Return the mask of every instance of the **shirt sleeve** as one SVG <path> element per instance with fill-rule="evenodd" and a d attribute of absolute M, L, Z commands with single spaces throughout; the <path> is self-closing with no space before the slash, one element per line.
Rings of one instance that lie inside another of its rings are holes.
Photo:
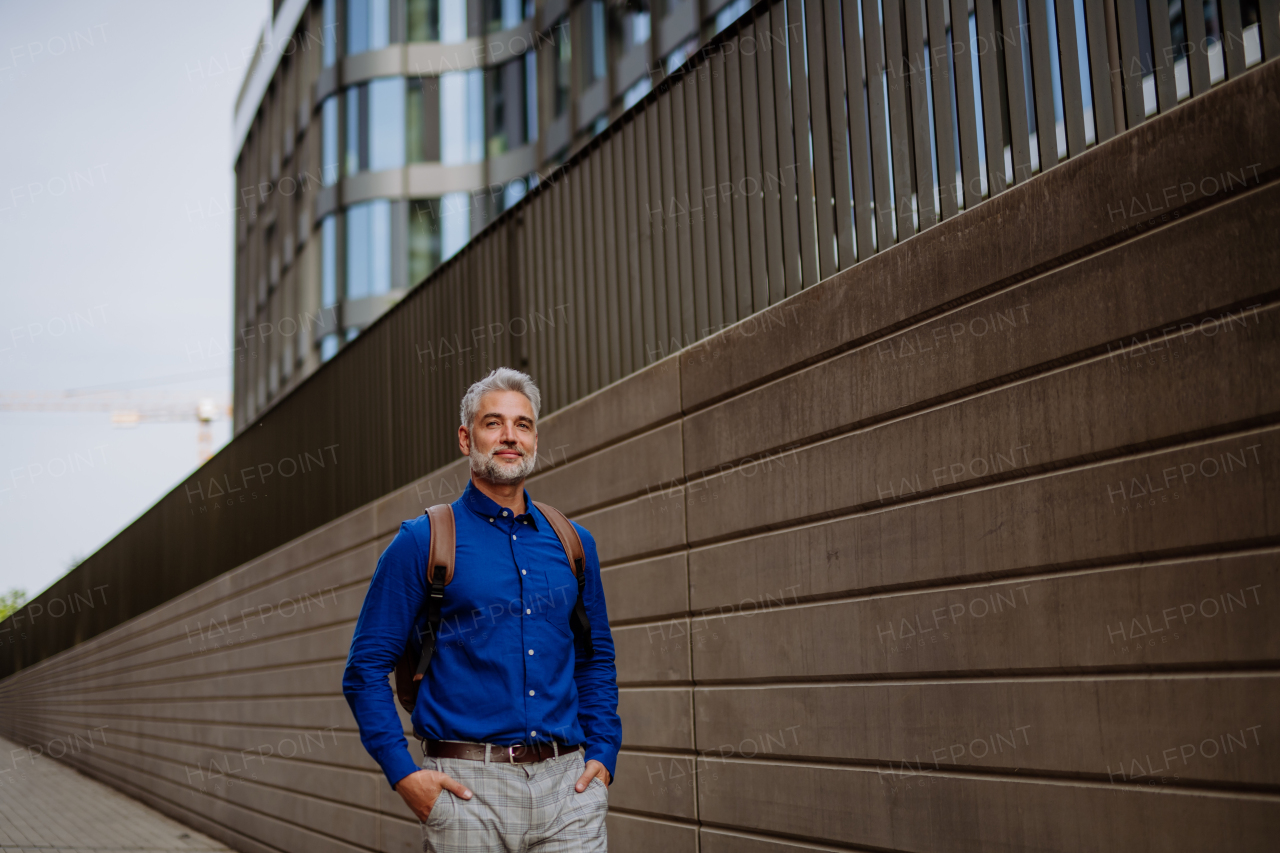
<path fill-rule="evenodd" d="M 392 788 L 406 776 L 420 769 L 411 757 L 388 676 L 404 650 L 425 595 L 422 551 L 408 523 L 404 523 L 396 536 L 380 557 L 357 621 L 343 679 L 343 691 L 358 726 L 362 744 L 380 766 Z"/>
<path fill-rule="evenodd" d="M 577 661 L 574 674 L 579 700 L 578 718 L 587 738 L 584 759 L 600 761 L 614 778 L 622 738 L 621 721 L 617 712 L 618 694 L 614 647 L 602 585 L 600 566 L 594 538 L 586 529 L 575 523 L 584 548 L 586 567 L 586 578 L 583 599 L 590 622 L 594 651 L 592 658 Z"/>

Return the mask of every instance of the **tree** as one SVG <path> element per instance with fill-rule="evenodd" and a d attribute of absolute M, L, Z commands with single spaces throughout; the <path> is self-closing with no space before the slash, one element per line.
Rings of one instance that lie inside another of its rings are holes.
<path fill-rule="evenodd" d="M 25 590 L 13 588 L 7 592 L 0 595 L 0 620 L 7 618 L 10 614 L 19 609 L 27 602 L 27 594 Z"/>

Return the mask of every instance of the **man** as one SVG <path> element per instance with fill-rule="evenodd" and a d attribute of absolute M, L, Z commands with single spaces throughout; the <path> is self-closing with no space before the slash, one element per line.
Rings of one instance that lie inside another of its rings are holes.
<path fill-rule="evenodd" d="M 427 516 L 405 522 L 380 558 L 357 622 L 342 686 L 358 725 L 362 741 L 396 792 L 421 821 L 426 853 L 464 851 L 605 851 L 607 796 L 621 742 L 614 653 L 594 540 L 589 532 L 575 524 L 585 555 L 585 605 L 593 647 L 589 658 L 575 642 L 570 619 L 578 598 L 578 586 L 564 549 L 549 520 L 532 503 L 523 483 L 535 467 L 540 393 L 528 375 L 500 367 L 469 388 L 462 401 L 458 448 L 471 459 L 471 480 L 452 508 L 456 528 L 455 571 L 445 591 L 437 644 L 411 716 L 414 733 L 423 741 L 424 760 L 420 770 L 410 756 L 387 678 L 414 630 L 422 631 L 430 532 Z"/>

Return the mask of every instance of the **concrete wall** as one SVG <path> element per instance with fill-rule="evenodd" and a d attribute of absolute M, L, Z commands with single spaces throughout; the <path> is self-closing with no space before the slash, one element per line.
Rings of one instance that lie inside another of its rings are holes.
<path fill-rule="evenodd" d="M 1280 825 L 1280 598 L 1280 288 L 1280 224 L 1278 67 L 1272 63 L 547 418 L 540 430 L 545 468 L 530 483 L 531 494 L 570 512 L 599 542 L 618 657 L 625 745 L 611 797 L 610 838 L 613 851 L 987 850 L 1268 850 Z M 373 564 L 402 519 L 458 492 L 466 472 L 461 461 L 0 684 L 0 729 L 249 853 L 417 850 L 420 830 L 362 750 L 338 683 L 352 629 Z M 18 775 L 35 750 L 0 762 Z"/>

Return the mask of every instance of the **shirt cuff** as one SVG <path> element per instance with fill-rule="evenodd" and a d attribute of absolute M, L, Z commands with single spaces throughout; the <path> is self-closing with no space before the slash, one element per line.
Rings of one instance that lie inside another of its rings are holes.
<path fill-rule="evenodd" d="M 589 744 L 585 750 L 584 761 L 596 760 L 602 763 L 609 773 L 611 782 L 616 779 L 616 768 L 618 749 L 610 744 Z"/>
<path fill-rule="evenodd" d="M 387 779 L 393 789 L 398 782 L 409 775 L 421 769 L 413 760 L 407 748 L 403 745 L 387 759 L 382 768 Z"/>

